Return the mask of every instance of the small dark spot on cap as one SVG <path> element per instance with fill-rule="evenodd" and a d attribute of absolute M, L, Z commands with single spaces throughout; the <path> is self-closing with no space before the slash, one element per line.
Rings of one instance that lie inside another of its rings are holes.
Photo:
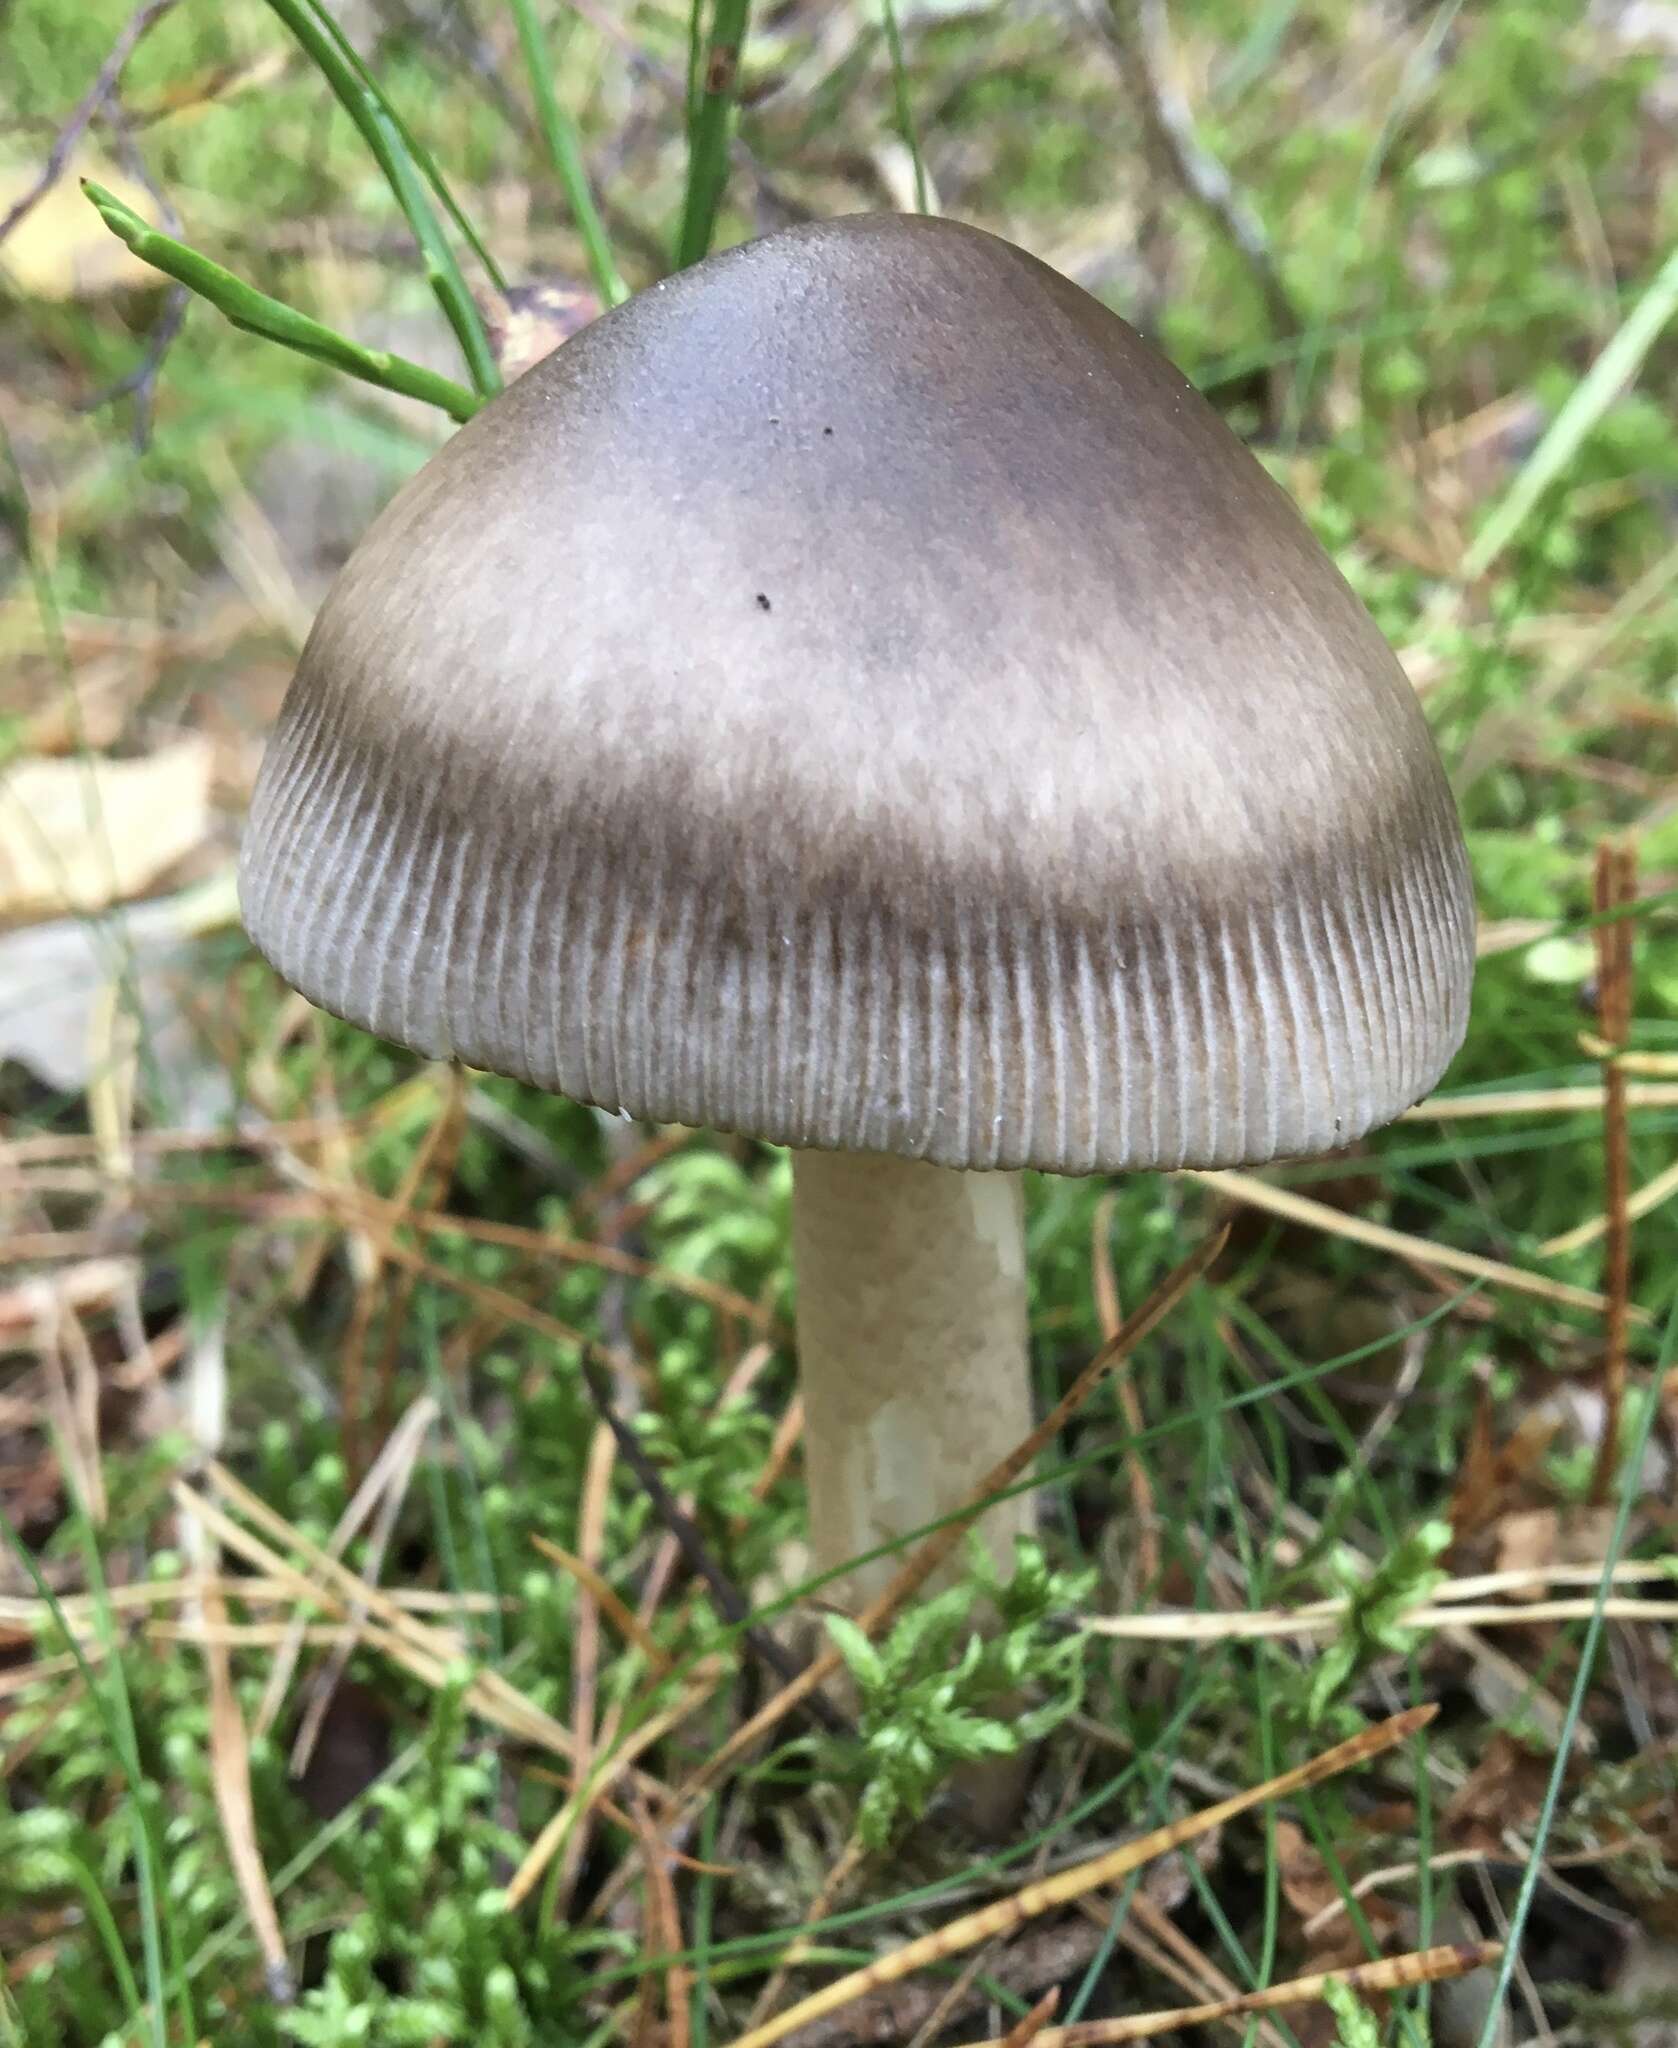
<path fill-rule="evenodd" d="M 834 433 L 834 428 L 830 425 L 823 427 L 823 433 L 825 437 L 832 437 Z"/>
<path fill-rule="evenodd" d="M 755 603 L 765 614 L 771 610 L 771 601 L 765 593 L 759 592 L 756 596 Z"/>

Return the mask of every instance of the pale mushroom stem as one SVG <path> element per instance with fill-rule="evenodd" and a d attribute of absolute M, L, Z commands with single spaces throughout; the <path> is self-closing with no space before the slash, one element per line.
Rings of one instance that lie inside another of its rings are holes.
<path fill-rule="evenodd" d="M 966 1504 L 989 1472 L 1023 1440 L 1032 1425 L 1021 1185 L 1016 1173 L 962 1171 L 880 1155 L 802 1151 L 794 1154 L 794 1244 L 798 1289 L 797 1325 L 805 1419 L 805 1462 L 814 1564 L 823 1572 L 933 1522 Z M 986 1511 L 977 1528 L 1006 1573 L 1012 1566 L 1015 1536 L 1032 1528 L 1031 1498 L 1020 1494 Z M 905 1560 L 898 1552 L 849 1573 L 837 1590 L 854 1609 L 880 1593 Z M 960 1552 L 934 1585 L 957 1575 Z"/>

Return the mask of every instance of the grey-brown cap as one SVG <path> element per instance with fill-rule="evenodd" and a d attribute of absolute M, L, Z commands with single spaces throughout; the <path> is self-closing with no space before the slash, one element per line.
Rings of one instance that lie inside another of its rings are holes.
<path fill-rule="evenodd" d="M 246 923 L 281 974 L 321 1005 L 391 1039 L 642 1117 L 734 1129 L 793 1144 L 1065 1171 L 1248 1161 L 1333 1148 L 1396 1114 L 1433 1084 L 1462 1037 L 1473 955 L 1473 910 L 1456 812 L 1414 694 L 1378 631 L 1278 487 L 1174 368 L 1090 296 L 1008 243 L 945 221 L 864 215 L 783 232 L 707 260 L 598 320 L 485 408 L 398 494 L 341 573 L 310 638 L 261 772 L 241 869 Z"/>

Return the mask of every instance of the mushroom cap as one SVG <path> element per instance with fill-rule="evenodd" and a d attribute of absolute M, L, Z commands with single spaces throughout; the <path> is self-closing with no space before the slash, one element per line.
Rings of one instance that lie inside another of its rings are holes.
<path fill-rule="evenodd" d="M 1473 959 L 1473 907 L 1457 814 L 1413 691 L 1378 631 L 1281 490 L 1175 368 L 1085 292 L 1007 242 L 947 221 L 869 214 L 784 231 L 711 258 L 606 314 L 487 405 L 394 499 L 356 550 L 318 616 L 262 767 L 241 866 L 246 925 L 279 973 L 323 1007 L 392 1040 L 644 1118 L 727 1128 L 798 1146 L 886 1151 L 960 1167 L 1032 1166 L 1060 1172 L 1254 1161 L 1340 1146 L 1422 1096 L 1462 1039 Z"/>

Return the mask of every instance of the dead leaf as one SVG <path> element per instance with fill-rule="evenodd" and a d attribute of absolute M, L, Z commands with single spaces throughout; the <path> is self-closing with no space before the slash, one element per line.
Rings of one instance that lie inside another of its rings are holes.
<path fill-rule="evenodd" d="M 16 290 L 26 297 L 55 302 L 85 300 L 137 288 L 160 287 L 165 281 L 155 269 L 141 261 L 108 229 L 81 190 L 80 179 L 91 178 L 154 227 L 162 225 L 156 200 L 145 188 L 88 151 L 74 156 L 54 185 L 39 198 L 0 245 L 0 268 Z M 0 218 L 32 189 L 39 176 L 39 165 L 25 164 L 0 168 Z"/>
<path fill-rule="evenodd" d="M 120 910 L 97 925 L 83 919 L 63 919 L 0 935 L 0 1061 L 16 1061 L 49 1086 L 70 1097 L 86 1092 L 100 1059 L 95 1023 L 119 976 L 122 1000 L 134 1004 L 146 1054 L 144 1080 L 159 1098 L 148 1106 L 184 1128 L 206 1128 L 225 1118 L 233 1106 L 233 1083 L 224 1065 L 210 1055 L 193 1013 L 205 981 L 192 949 L 196 938 L 237 924 L 237 897 L 230 872 L 173 896 Z"/>
<path fill-rule="evenodd" d="M 509 286 L 505 293 L 486 297 L 482 304 L 488 336 L 499 369 L 507 382 L 514 381 L 601 314 L 601 301 L 585 287 L 556 278 Z"/>
<path fill-rule="evenodd" d="M 1310 1970 L 1342 1969 L 1368 1960 L 1369 1952 L 1356 1919 L 1343 1908 L 1344 1893 L 1318 1850 L 1298 1825 L 1280 1818 L 1275 1825 L 1275 1841 L 1283 1894 L 1303 1936 L 1303 1952 Z M 1338 2028 L 1326 2008 L 1310 2007 L 1289 2018 L 1291 2029 L 1301 2048 L 1330 2048 L 1338 2039 Z M 1375 1892 L 1359 1897 L 1358 1907 L 1376 1941 L 1384 1946 L 1399 1927 L 1401 1915 Z M 1344 1873 L 1351 1882 L 1357 1873 L 1349 1870 Z M 1312 1926 L 1321 1914 L 1321 1925 Z"/>
<path fill-rule="evenodd" d="M 1367 1959 L 1368 1952 L 1355 1918 L 1345 1910 L 1343 1888 L 1305 1832 L 1293 1822 L 1278 1820 L 1275 1825 L 1275 1841 L 1283 1894 L 1304 1933 L 1305 1947 L 1312 1969 L 1340 1968 Z M 1358 1908 L 1377 1940 L 1383 1942 L 1397 1930 L 1401 1916 L 1389 1902 L 1371 1891 L 1358 1899 Z M 1354 1881 L 1356 1872 L 1346 1871 L 1347 1881 Z M 1323 1922 L 1319 1929 L 1312 1926 L 1321 1915 Z"/>
<path fill-rule="evenodd" d="M 209 796 L 213 749 L 196 735 L 137 760 L 116 760 L 106 756 L 22 760 L 0 780 L 0 920 L 23 922 L 98 910 L 136 897 L 206 840 L 210 830 Z"/>
<path fill-rule="evenodd" d="M 1540 1408 L 1526 1414 L 1511 1435 L 1500 1443 L 1493 1432 L 1490 1393 L 1482 1386 L 1448 1515 L 1458 1544 L 1496 1525 L 1506 1515 L 1531 1505 L 1532 1478 L 1557 1429 L 1557 1419 Z"/>
<path fill-rule="evenodd" d="M 1453 1847 L 1493 1854 L 1503 1854 L 1507 1831 L 1523 1829 L 1538 1819 L 1552 1766 L 1552 1759 L 1518 1742 L 1502 1730 L 1493 1732 L 1483 1757 L 1453 1796 L 1444 1813 L 1444 1830 Z"/>
<path fill-rule="evenodd" d="M 1554 1566 L 1595 1564 L 1606 1555 L 1616 1514 L 1613 1507 L 1576 1506 L 1564 1510 L 1548 1508 L 1515 1511 L 1503 1516 L 1496 1526 L 1495 1570 L 1543 1572 Z M 1548 1586 L 1536 1580 L 1532 1584 L 1510 1589 L 1507 1597 L 1518 1600 L 1539 1600 L 1548 1596 Z"/>

